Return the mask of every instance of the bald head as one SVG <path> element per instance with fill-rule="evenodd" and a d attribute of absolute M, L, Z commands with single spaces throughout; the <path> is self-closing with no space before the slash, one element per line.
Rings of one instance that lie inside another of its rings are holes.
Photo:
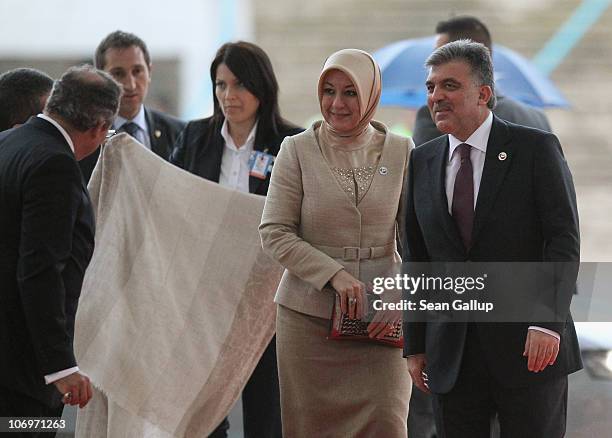
<path fill-rule="evenodd" d="M 73 67 L 66 71 L 54 86 L 45 108 L 46 113 L 57 116 L 79 131 L 85 131 L 94 127 L 100 123 L 111 124 L 116 116 L 121 95 L 121 87 L 110 75 L 91 66 L 85 65 L 77 67 Z"/>

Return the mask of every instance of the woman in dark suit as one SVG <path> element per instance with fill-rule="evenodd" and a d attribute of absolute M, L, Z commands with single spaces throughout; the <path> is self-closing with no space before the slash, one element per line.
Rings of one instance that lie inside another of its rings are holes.
<path fill-rule="evenodd" d="M 194 174 L 237 190 L 263 195 L 267 194 L 272 166 L 284 137 L 304 131 L 280 117 L 278 102 L 278 86 L 269 57 L 260 47 L 248 42 L 225 43 L 217 52 L 210 68 L 210 74 L 213 85 L 214 114 L 210 117 L 192 121 L 187 125 L 179 137 L 170 158 L 170 162 Z M 245 437 L 274 438 L 282 436 L 275 342 L 274 338 L 265 351 L 242 393 Z M 227 437 L 228 423 L 226 418 L 210 437 Z"/>
<path fill-rule="evenodd" d="M 277 156 L 281 141 L 286 137 L 304 131 L 280 117 L 278 102 L 278 84 L 270 61 L 266 53 L 254 44 L 246 42 L 225 43 L 218 51 L 210 67 L 210 74 L 213 85 L 214 114 L 210 117 L 189 122 L 178 139 L 170 159 L 172 163 L 194 174 L 230 187 L 266 196 L 272 163 L 262 173 L 250 172 L 248 161 L 260 151 L 268 162 L 272 160 L 266 156 Z M 240 165 L 231 166 L 234 159 L 240 160 Z"/>

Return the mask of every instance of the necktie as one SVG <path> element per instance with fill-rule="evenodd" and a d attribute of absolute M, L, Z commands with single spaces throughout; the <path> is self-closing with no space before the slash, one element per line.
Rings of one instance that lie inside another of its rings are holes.
<path fill-rule="evenodd" d="M 466 249 L 469 249 L 471 245 L 471 238 L 474 215 L 474 199 L 473 170 L 470 156 L 471 146 L 465 143 L 460 145 L 457 149 L 460 154 L 461 163 L 455 179 L 452 206 L 452 215 L 458 227 L 460 235 Z"/>
<path fill-rule="evenodd" d="M 136 123 L 132 122 L 127 122 L 122 125 L 119 130 L 121 132 L 125 132 L 131 136 L 138 141 L 140 141 L 137 135 L 138 129 L 139 131 L 139 127 Z"/>

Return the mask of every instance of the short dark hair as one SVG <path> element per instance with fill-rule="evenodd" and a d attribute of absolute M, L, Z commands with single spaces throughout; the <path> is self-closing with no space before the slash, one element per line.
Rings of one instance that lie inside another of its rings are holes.
<path fill-rule="evenodd" d="M 462 39 L 468 39 L 482 44 L 492 51 L 492 41 L 490 33 L 485 24 L 475 17 L 471 16 L 458 16 L 442 21 L 437 24 L 436 29 L 436 34 L 444 34 L 448 35 L 449 41 L 454 41 Z"/>
<path fill-rule="evenodd" d="M 30 68 L 19 68 L 5 72 L 0 76 L 0 132 L 9 129 L 15 125 L 25 123 L 29 117 L 38 114 L 42 112 L 44 107 L 43 97 L 49 94 L 53 85 L 53 79 L 44 72 Z"/>
<path fill-rule="evenodd" d="M 429 68 L 445 64 L 454 61 L 461 61 L 467 63 L 470 67 L 472 75 L 478 85 L 486 85 L 490 87 L 492 91 L 492 96 L 486 105 L 491 109 L 495 108 L 496 98 L 494 84 L 494 71 L 490 51 L 483 44 L 467 40 L 456 40 L 448 43 L 436 49 L 426 60 L 425 66 Z"/>
<path fill-rule="evenodd" d="M 106 36 L 100 43 L 96 49 L 94 59 L 94 64 L 96 68 L 103 70 L 106 64 L 106 60 L 105 56 L 107 50 L 112 48 L 117 49 L 123 49 L 135 46 L 140 48 L 144 56 L 145 62 L 149 68 L 151 64 L 151 60 L 149 52 L 145 43 L 143 40 L 134 34 L 118 30 Z"/>
<path fill-rule="evenodd" d="M 220 64 L 225 64 L 229 69 L 259 101 L 258 115 L 259 119 L 255 143 L 267 141 L 279 134 L 280 130 L 284 130 L 295 126 L 281 118 L 278 102 L 279 88 L 270 59 L 263 49 L 253 43 L 242 41 L 225 43 L 218 50 L 210 66 L 210 76 L 212 84 L 214 110 L 213 115 L 213 122 L 219 126 L 223 123 L 224 117 L 215 92 L 215 86 L 217 69 Z"/>
<path fill-rule="evenodd" d="M 68 123 L 74 128 L 80 131 L 85 131 L 95 127 L 100 123 L 112 124 L 117 113 L 121 96 L 121 86 L 107 73 L 88 65 L 70 67 L 55 84 L 45 107 L 45 112 L 58 116 Z"/>

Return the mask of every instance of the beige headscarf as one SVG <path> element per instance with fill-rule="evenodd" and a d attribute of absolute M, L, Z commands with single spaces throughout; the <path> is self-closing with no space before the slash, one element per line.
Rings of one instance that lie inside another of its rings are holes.
<path fill-rule="evenodd" d="M 359 124 L 349 132 L 338 132 L 329 123 L 324 122 L 321 128 L 326 137 L 334 137 L 338 140 L 342 139 L 341 143 L 345 143 L 349 140 L 359 142 L 361 136 L 367 133 L 372 119 L 379 103 L 381 92 L 381 74 L 379 66 L 369 53 L 358 49 L 344 49 L 333 53 L 326 61 L 318 81 L 318 98 L 321 106 L 325 78 L 330 70 L 336 69 L 346 73 L 355 86 L 358 96 L 361 118 Z"/>

